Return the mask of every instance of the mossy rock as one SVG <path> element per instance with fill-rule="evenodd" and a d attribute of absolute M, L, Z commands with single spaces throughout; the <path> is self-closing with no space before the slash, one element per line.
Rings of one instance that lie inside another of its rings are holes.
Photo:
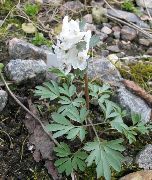
<path fill-rule="evenodd" d="M 132 80 L 133 81 L 140 85 L 142 87 L 149 92 L 151 91 L 152 94 L 152 86 L 151 88 L 148 84 L 149 81 L 152 81 L 152 63 L 144 62 L 138 62 L 140 63 L 132 64 L 128 65 L 128 66 L 130 70 L 126 71 L 128 70 L 118 67 L 117 67 L 119 70 L 123 78 Z"/>

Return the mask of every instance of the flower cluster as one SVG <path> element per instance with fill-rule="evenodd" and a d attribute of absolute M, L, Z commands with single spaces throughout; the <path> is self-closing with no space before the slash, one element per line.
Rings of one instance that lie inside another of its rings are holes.
<path fill-rule="evenodd" d="M 55 54 L 56 54 L 59 68 L 63 70 L 68 74 L 71 70 L 73 67 L 73 69 L 77 69 L 84 70 L 87 66 L 87 59 L 89 58 L 88 54 L 89 46 L 91 35 L 91 31 L 89 30 L 85 32 L 82 32 L 80 31 L 79 22 L 74 20 L 68 21 L 68 16 L 65 16 L 63 20 L 63 24 L 61 33 L 60 34 L 57 38 L 57 45 L 55 46 L 53 46 Z M 78 46 L 83 44 L 83 48 L 78 48 Z"/>

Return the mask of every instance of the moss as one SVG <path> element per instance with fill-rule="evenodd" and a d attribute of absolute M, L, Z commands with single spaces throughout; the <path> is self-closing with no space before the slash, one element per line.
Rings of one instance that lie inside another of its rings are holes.
<path fill-rule="evenodd" d="M 117 67 L 119 70 L 123 78 L 124 77 L 125 79 L 129 79 L 135 82 L 141 86 L 142 87 L 149 92 L 151 91 L 152 94 L 152 89 L 148 84 L 149 81 L 152 81 L 152 64 L 144 62 L 138 62 L 140 63 L 128 65 L 130 69 L 129 71 L 126 70 L 122 68 L 118 67 Z"/>

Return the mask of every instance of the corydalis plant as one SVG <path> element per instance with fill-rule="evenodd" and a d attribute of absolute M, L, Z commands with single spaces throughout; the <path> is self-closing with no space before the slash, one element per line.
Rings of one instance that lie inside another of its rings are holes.
<path fill-rule="evenodd" d="M 61 33 L 59 35 L 57 38 L 57 43 L 54 47 L 54 51 L 57 57 L 57 58 L 59 69 L 64 70 L 67 75 L 71 70 L 72 68 L 74 69 L 78 69 L 83 70 L 87 68 L 87 61 L 89 57 L 88 52 L 90 47 L 90 43 L 94 41 L 92 40 L 99 40 L 99 38 L 95 37 L 91 38 L 91 32 L 90 30 L 86 31 L 83 30 L 83 27 L 82 22 L 72 20 L 68 21 L 68 16 L 65 16 L 63 20 L 63 24 Z"/>
<path fill-rule="evenodd" d="M 121 153 L 124 149 L 122 144 L 123 140 L 122 138 L 111 140 L 107 139 L 103 139 L 102 134 L 106 132 L 109 134 L 116 131 L 119 134 L 128 139 L 130 144 L 135 141 L 138 132 L 147 134 L 150 127 L 143 124 L 139 116 L 132 116 L 133 125 L 129 127 L 124 123 L 123 118 L 126 114 L 119 106 L 110 100 L 111 93 L 112 93 L 109 85 L 100 86 L 95 84 L 90 83 L 88 84 L 87 72 L 88 60 L 89 56 L 88 55 L 89 48 L 93 47 L 98 42 L 99 38 L 96 36 L 91 36 L 91 31 L 83 31 L 83 23 L 74 20 L 68 21 L 68 17 L 66 16 L 63 21 L 62 31 L 57 38 L 57 44 L 54 48 L 58 63 L 58 69 L 52 69 L 51 72 L 55 73 L 60 80 L 59 83 L 53 81 L 44 83 L 43 86 L 37 86 L 36 88 L 35 95 L 40 97 L 40 99 L 48 99 L 49 101 L 56 100 L 55 102 L 59 108 L 51 115 L 51 123 L 46 128 L 47 132 L 52 132 L 52 138 L 59 141 L 57 145 L 54 149 L 58 158 L 55 162 L 55 165 L 60 173 L 66 173 L 67 176 L 75 172 L 85 171 L 86 167 L 95 164 L 96 168 L 97 178 L 104 176 L 106 180 L 111 180 L 111 170 L 120 171 L 123 160 L 123 157 Z M 95 115 L 93 116 L 94 109 L 89 108 L 89 103 L 95 101 L 98 106 L 98 115 L 101 115 L 101 122 L 97 121 Z M 81 76 L 82 71 L 86 72 Z M 85 93 L 84 90 L 84 81 L 85 83 Z M 73 74 L 69 71 L 73 70 Z M 68 145 L 64 142 L 68 141 Z"/>

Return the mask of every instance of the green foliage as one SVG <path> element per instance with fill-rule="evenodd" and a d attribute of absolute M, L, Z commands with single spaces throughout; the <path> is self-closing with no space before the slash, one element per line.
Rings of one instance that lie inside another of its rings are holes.
<path fill-rule="evenodd" d="M 68 145 L 64 143 L 60 143 L 60 145 L 59 146 L 54 148 L 54 150 L 56 153 L 56 154 L 59 158 L 59 159 L 55 161 L 55 165 L 58 169 L 59 173 L 67 172 L 66 173 L 67 176 L 71 174 L 72 172 L 80 170 L 80 171 L 84 171 L 86 166 L 85 160 L 87 156 L 87 155 L 84 151 L 80 150 L 74 153 L 71 153 L 70 149 Z"/>
<path fill-rule="evenodd" d="M 24 10 L 26 14 L 33 17 L 37 15 L 40 9 L 40 6 L 37 4 L 32 4 L 26 3 L 24 7 Z"/>
<path fill-rule="evenodd" d="M 53 100 L 60 96 L 59 88 L 57 83 L 53 81 L 50 82 L 52 83 L 47 82 L 43 83 L 43 86 L 36 86 L 35 95 L 35 96 L 39 96 L 41 100 L 42 99 L 48 99 Z"/>
<path fill-rule="evenodd" d="M 106 180 L 110 180 L 111 178 L 111 167 L 117 171 L 120 171 L 121 167 L 121 164 L 124 157 L 122 156 L 120 152 L 124 151 L 124 147 L 121 144 L 123 140 L 121 139 L 117 139 L 119 140 L 105 141 L 101 142 L 97 141 L 91 142 L 86 143 L 85 147 L 83 149 L 89 152 L 91 152 L 87 158 L 86 161 L 88 166 L 92 165 L 94 161 L 96 165 L 97 177 L 98 178 L 100 178 L 102 176 L 104 176 Z"/>
<path fill-rule="evenodd" d="M 52 45 L 51 41 L 47 40 L 42 33 L 36 33 L 34 38 L 32 39 L 32 43 L 37 46 L 45 45 L 50 46 Z"/>
<path fill-rule="evenodd" d="M 96 35 L 93 35 L 90 40 L 89 48 L 92 48 L 96 46 L 99 41 L 100 43 L 100 37 Z"/>
<path fill-rule="evenodd" d="M 2 63 L 0 63 L 0 71 L 1 73 L 4 67 L 4 64 Z"/>
<path fill-rule="evenodd" d="M 51 123 L 45 127 L 47 132 L 52 132 L 54 138 L 60 141 L 60 145 L 56 146 L 54 150 L 58 158 L 55 163 L 55 165 L 60 173 L 66 173 L 67 176 L 76 171 L 84 171 L 86 167 L 86 163 L 88 167 L 89 166 L 95 165 L 96 167 L 97 178 L 104 176 L 106 180 L 111 180 L 111 171 L 115 170 L 120 172 L 123 159 L 122 152 L 124 149 L 123 144 L 122 146 L 123 140 L 121 139 L 107 140 L 100 139 L 100 136 L 98 134 L 100 130 L 101 133 L 101 128 L 106 131 L 108 130 L 107 127 L 129 141 L 130 144 L 136 141 L 137 134 L 148 134 L 152 127 L 151 125 L 144 124 L 141 120 L 141 116 L 133 113 L 131 114 L 132 125 L 129 126 L 125 124 L 123 118 L 127 115 L 126 111 L 121 109 L 117 104 L 111 101 L 111 97 L 112 91 L 108 84 L 104 84 L 101 86 L 93 83 L 89 83 L 89 93 L 91 102 L 96 102 L 100 111 L 102 119 L 104 119 L 101 123 L 97 123 L 95 119 L 88 123 L 88 119 L 91 119 L 90 112 L 86 107 L 86 103 L 81 90 L 84 86 L 80 83 L 77 87 L 74 82 L 76 82 L 77 78 L 80 80 L 84 73 L 74 72 L 75 74 L 70 73 L 67 77 L 63 72 L 55 68 L 50 71 L 55 73 L 60 80 L 60 84 L 53 81 L 44 83 L 42 86 L 37 86 L 34 94 L 42 99 L 49 99 L 50 101 L 56 99 L 58 109 L 51 116 Z M 96 137 L 93 139 L 91 138 L 89 129 L 92 128 Z M 71 143 L 77 143 L 77 146 L 72 147 L 72 152 L 70 147 Z M 69 142 L 69 146 L 63 142 L 64 140 Z M 101 126 L 104 122 L 105 127 Z"/>
<path fill-rule="evenodd" d="M 133 12 L 136 13 L 138 11 L 133 2 L 133 0 L 124 0 L 124 1 L 121 6 L 121 8 L 127 11 Z"/>

